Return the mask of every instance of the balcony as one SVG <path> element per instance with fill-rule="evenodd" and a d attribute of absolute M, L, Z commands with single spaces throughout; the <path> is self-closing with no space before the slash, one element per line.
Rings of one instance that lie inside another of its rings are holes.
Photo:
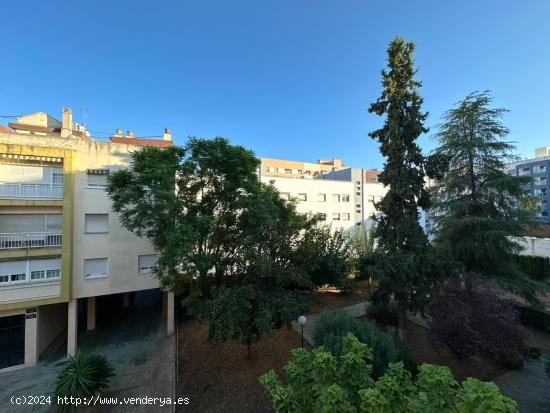
<path fill-rule="evenodd" d="M 11 249 L 45 248 L 46 247 L 61 247 L 62 243 L 62 234 L 58 233 L 46 233 L 0 233 L 0 250 Z"/>
<path fill-rule="evenodd" d="M 0 183 L 0 199 L 63 199 L 63 184 L 57 184 L 25 183 L 17 182 L 15 183 Z"/>

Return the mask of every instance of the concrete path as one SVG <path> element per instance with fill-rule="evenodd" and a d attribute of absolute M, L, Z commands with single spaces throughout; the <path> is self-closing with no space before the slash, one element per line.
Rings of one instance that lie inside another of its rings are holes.
<path fill-rule="evenodd" d="M 494 381 L 505 395 L 512 398 L 518 402 L 518 406 L 521 413 L 550 413 L 550 379 L 545 373 L 542 359 L 526 361 L 522 370 L 509 372 L 497 377 Z"/>

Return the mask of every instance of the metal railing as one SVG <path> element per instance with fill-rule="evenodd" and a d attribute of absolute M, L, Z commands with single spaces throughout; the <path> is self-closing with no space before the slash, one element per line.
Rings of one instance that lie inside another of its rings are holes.
<path fill-rule="evenodd" d="M 21 183 L 17 182 L 15 183 L 0 183 L 0 198 L 5 198 L 12 199 L 16 198 L 33 199 L 63 199 L 63 185 L 55 184 L 39 184 Z"/>
<path fill-rule="evenodd" d="M 56 233 L 0 233 L 0 250 L 5 249 L 33 248 L 56 247 L 60 247 L 62 244 L 62 234 Z"/>

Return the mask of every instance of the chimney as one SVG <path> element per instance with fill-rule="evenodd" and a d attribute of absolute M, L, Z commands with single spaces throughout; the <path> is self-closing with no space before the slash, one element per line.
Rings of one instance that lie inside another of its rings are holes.
<path fill-rule="evenodd" d="M 163 140 L 167 141 L 171 141 L 172 139 L 170 129 L 166 128 L 164 131 L 163 138 Z"/>
<path fill-rule="evenodd" d="M 115 136 L 120 137 L 124 136 L 123 135 L 123 134 L 122 130 L 117 128 L 115 132 Z"/>
<path fill-rule="evenodd" d="M 69 108 L 63 108 L 62 113 L 62 120 L 61 137 L 65 138 L 72 134 L 72 124 L 73 126 L 72 117 L 72 110 Z"/>
<path fill-rule="evenodd" d="M 126 138 L 134 138 L 134 134 L 133 131 L 129 130 L 127 132 Z"/>

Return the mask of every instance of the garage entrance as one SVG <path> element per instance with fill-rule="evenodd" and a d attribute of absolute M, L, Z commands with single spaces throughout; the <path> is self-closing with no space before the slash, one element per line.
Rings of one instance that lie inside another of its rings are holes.
<path fill-rule="evenodd" d="M 25 315 L 14 315 L 16 316 L 0 317 L 0 369 L 13 366 L 24 364 L 25 342 Z"/>

